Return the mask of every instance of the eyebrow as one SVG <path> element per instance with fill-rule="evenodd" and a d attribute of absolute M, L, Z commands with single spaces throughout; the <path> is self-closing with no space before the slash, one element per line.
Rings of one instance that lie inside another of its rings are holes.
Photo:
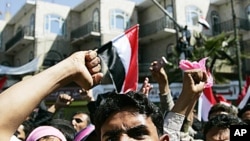
<path fill-rule="evenodd" d="M 140 125 L 129 129 L 128 131 L 127 129 L 127 133 L 128 135 L 132 135 L 140 132 L 144 134 L 148 135 L 149 133 L 148 127 L 144 125 Z"/>
<path fill-rule="evenodd" d="M 144 125 L 139 125 L 134 127 L 127 129 L 129 130 L 124 131 L 120 129 L 118 130 L 111 130 L 104 133 L 102 137 L 109 136 L 107 137 L 112 136 L 116 136 L 123 132 L 127 133 L 129 136 L 135 134 L 139 132 L 143 132 L 141 133 L 149 135 L 147 134 L 149 134 L 148 127 Z"/>

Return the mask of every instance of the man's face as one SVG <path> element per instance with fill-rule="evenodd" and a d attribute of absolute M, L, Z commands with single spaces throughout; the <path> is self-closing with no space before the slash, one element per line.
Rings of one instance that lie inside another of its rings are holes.
<path fill-rule="evenodd" d="M 109 116 L 109 117 L 102 126 L 101 129 L 101 141 L 110 141 L 127 140 L 131 140 L 152 141 L 159 141 L 159 138 L 157 133 L 157 129 L 152 121 L 150 117 L 145 117 L 147 116 L 137 113 L 135 113 L 132 108 L 131 110 L 127 108 L 123 110 L 113 114 Z"/>
<path fill-rule="evenodd" d="M 206 141 L 229 141 L 230 139 L 230 130 L 227 128 L 223 128 L 213 127 L 213 128 L 209 130 L 209 131 L 206 135 Z"/>
<path fill-rule="evenodd" d="M 87 127 L 88 123 L 87 122 L 87 118 L 88 118 L 86 114 L 85 114 L 79 113 L 81 114 L 77 114 L 73 116 L 72 120 L 72 124 L 76 130 L 78 132 Z"/>

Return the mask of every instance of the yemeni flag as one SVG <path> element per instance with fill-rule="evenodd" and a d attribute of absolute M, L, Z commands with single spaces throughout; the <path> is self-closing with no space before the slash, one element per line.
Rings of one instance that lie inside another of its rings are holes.
<path fill-rule="evenodd" d="M 213 105 L 217 103 L 217 102 L 213 94 L 212 88 L 210 87 L 206 88 L 204 88 L 203 93 L 199 99 L 198 114 L 200 115 L 198 115 L 200 120 L 204 121 L 208 121 L 208 115 L 209 111 Z"/>
<path fill-rule="evenodd" d="M 238 107 L 239 109 L 243 109 L 247 104 L 249 102 L 250 92 L 249 85 L 250 87 L 250 76 L 246 76 L 246 79 L 245 84 L 242 90 L 241 89 L 241 93 L 239 93 L 237 101 Z"/>
<path fill-rule="evenodd" d="M 102 61 L 102 68 L 106 68 L 113 83 L 115 87 L 115 90 L 119 93 L 123 93 L 131 90 L 133 91 L 137 90 L 138 82 L 138 34 L 139 26 L 138 24 L 126 30 L 123 34 L 122 34 L 106 44 L 99 48 L 97 51 Z"/>

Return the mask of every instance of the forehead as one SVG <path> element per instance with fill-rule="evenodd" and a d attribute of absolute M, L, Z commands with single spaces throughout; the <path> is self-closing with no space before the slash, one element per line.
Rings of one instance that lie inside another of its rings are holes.
<path fill-rule="evenodd" d="M 117 130 L 123 131 L 125 132 L 130 129 L 138 126 L 143 125 L 151 132 L 153 132 L 157 133 L 157 130 L 153 122 L 152 121 L 151 117 L 147 117 L 146 115 L 140 114 L 137 112 L 135 112 L 127 110 L 122 110 L 124 111 L 121 111 L 114 113 L 111 115 L 109 117 L 104 123 L 101 128 L 101 134 L 103 135 L 105 132 Z"/>
<path fill-rule="evenodd" d="M 249 110 L 245 112 L 244 112 L 242 116 L 242 119 L 250 119 L 250 110 Z"/>
<path fill-rule="evenodd" d="M 83 113 L 78 113 L 73 116 L 74 117 L 87 117 L 87 115 Z"/>
<path fill-rule="evenodd" d="M 230 137 L 230 132 L 229 128 L 223 128 L 213 127 L 213 129 L 212 127 L 208 133 L 207 132 L 206 139 L 208 141 L 212 141 L 221 139 L 222 140 L 228 140 Z"/>

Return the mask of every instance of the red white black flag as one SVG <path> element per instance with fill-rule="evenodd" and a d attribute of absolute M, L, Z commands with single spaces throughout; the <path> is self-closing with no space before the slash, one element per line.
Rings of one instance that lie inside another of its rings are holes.
<path fill-rule="evenodd" d="M 138 35 L 139 25 L 136 25 L 127 30 L 121 35 L 115 38 L 111 41 L 99 48 L 97 52 L 102 60 L 107 66 L 110 76 L 114 84 L 115 88 L 117 92 L 122 93 L 132 90 L 134 91 L 137 90 L 138 82 Z"/>

